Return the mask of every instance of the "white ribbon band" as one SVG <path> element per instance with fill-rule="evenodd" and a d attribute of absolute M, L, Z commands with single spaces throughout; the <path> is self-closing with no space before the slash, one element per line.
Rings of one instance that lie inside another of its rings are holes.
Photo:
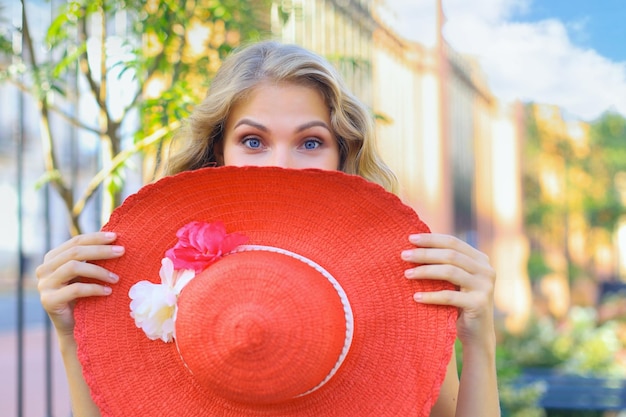
<path fill-rule="evenodd" d="M 340 284 L 329 272 L 320 265 L 313 261 L 299 254 L 280 248 L 261 245 L 242 245 L 230 253 L 253 251 L 265 251 L 278 253 L 286 255 L 298 260 L 308 265 L 317 271 L 329 281 L 337 293 L 343 306 L 346 328 L 346 333 L 342 350 L 335 364 L 327 376 L 317 385 L 308 391 L 297 396 L 298 397 L 307 395 L 315 391 L 323 386 L 335 375 L 347 356 L 352 342 L 354 331 L 354 319 L 352 310 L 347 296 Z"/>

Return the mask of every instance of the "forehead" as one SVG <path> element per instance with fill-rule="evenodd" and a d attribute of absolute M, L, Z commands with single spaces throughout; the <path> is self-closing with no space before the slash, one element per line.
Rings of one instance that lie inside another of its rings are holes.
<path fill-rule="evenodd" d="M 245 114 L 256 113 L 260 115 L 281 114 L 288 115 L 299 114 L 312 114 L 326 118 L 330 116 L 330 109 L 319 89 L 313 86 L 284 82 L 278 83 L 268 82 L 264 82 L 247 91 L 244 95 L 233 104 L 229 115 L 229 119 Z"/>

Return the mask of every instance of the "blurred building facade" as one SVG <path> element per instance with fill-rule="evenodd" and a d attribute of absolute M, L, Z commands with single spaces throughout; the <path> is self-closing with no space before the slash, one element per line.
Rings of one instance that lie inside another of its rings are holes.
<path fill-rule="evenodd" d="M 325 56 L 338 66 L 357 95 L 370 106 L 377 117 L 378 146 L 384 159 L 392 168 L 400 180 L 403 200 L 415 209 L 434 232 L 453 234 L 469 242 L 489 255 L 498 274 L 496 301 L 499 309 L 505 316 L 510 329 L 522 328 L 530 311 L 530 287 L 526 271 L 528 244 L 523 232 L 521 201 L 520 145 L 522 137 L 522 120 L 519 107 L 502 108 L 487 86 L 487 81 L 475 61 L 458 53 L 447 44 L 441 35 L 441 28 L 444 18 L 440 8 L 437 16 L 439 33 L 437 46 L 430 48 L 404 39 L 394 31 L 392 25 L 381 18 L 377 8 L 385 6 L 382 1 L 296 0 L 288 2 L 274 3 L 272 10 L 272 33 L 283 41 L 300 44 Z"/>

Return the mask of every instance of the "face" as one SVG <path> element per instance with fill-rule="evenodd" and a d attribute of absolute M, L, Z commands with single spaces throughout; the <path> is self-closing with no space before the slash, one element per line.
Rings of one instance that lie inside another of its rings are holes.
<path fill-rule="evenodd" d="M 268 84 L 257 86 L 248 97 L 234 106 L 227 120 L 223 142 L 221 148 L 216 150 L 216 154 L 221 154 L 220 162 L 224 165 L 245 166 L 275 166 L 294 169 L 315 168 L 327 170 L 338 170 L 340 161 L 338 142 L 330 126 L 330 111 L 319 92 L 312 88 L 291 84 Z"/>

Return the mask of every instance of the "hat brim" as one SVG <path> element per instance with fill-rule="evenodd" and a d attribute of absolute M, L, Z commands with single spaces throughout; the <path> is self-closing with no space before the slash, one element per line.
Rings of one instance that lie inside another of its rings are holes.
<path fill-rule="evenodd" d="M 456 335 L 456 308 L 414 303 L 414 292 L 453 289 L 452 285 L 443 281 L 405 279 L 402 272 L 410 266 L 399 258 L 401 251 L 410 247 L 408 234 L 430 231 L 413 210 L 382 188 L 359 177 L 336 172 L 316 170 L 294 170 L 266 167 L 219 167 L 181 173 L 144 187 L 115 211 L 103 229 L 118 232 L 117 243 L 126 247 L 125 256 L 97 263 L 121 276 L 110 297 L 81 299 L 75 306 L 75 335 L 78 345 L 78 356 L 93 399 L 104 416 L 203 416 L 213 415 L 246 416 L 334 416 L 351 417 L 374 416 L 428 416 L 437 397 L 450 360 Z M 175 344 L 149 340 L 130 316 L 128 290 L 139 280 L 158 281 L 160 264 L 166 250 L 176 244 L 176 230 L 192 221 L 223 221 L 228 231 L 247 234 L 251 244 L 275 246 L 304 256 L 323 266 L 338 280 L 350 300 L 354 316 L 353 344 L 344 362 L 329 382 L 311 394 L 278 404 L 262 405 L 241 404 L 221 398 L 200 386 L 181 361 Z"/>

